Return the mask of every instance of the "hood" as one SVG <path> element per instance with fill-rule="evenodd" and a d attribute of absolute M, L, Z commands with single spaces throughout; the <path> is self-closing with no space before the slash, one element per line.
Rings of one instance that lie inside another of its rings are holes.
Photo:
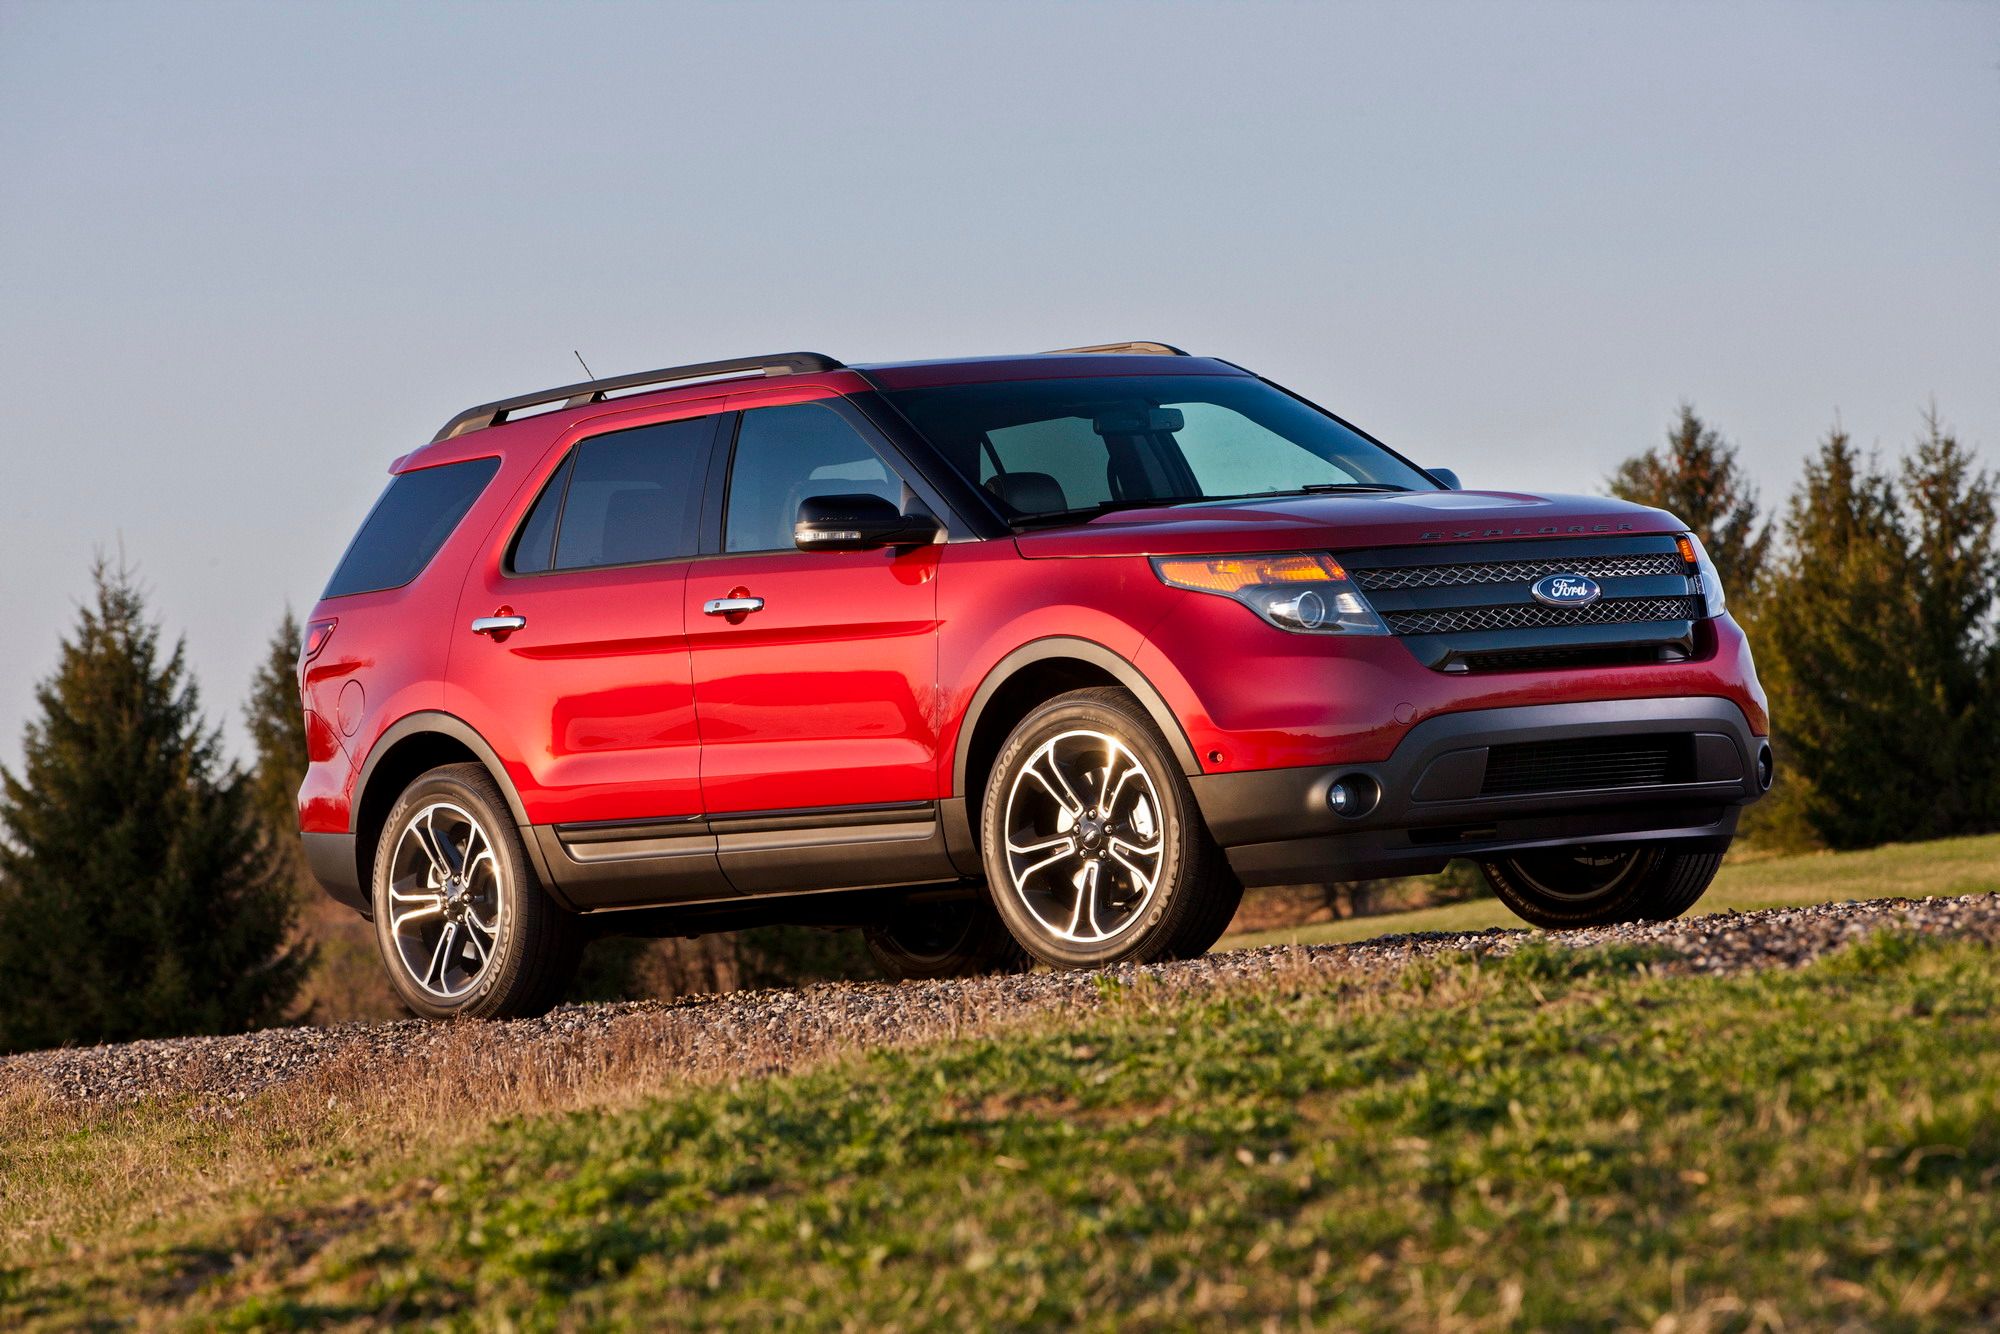
<path fill-rule="evenodd" d="M 1342 550 L 1368 547 L 1603 534 L 1681 532 L 1686 526 L 1666 512 L 1604 497 L 1454 491 L 1403 493 L 1287 496 L 1256 500 L 1220 501 L 1114 512 L 1075 524 L 1017 534 L 1017 547 L 1028 558 L 1146 556 L 1307 549 Z"/>

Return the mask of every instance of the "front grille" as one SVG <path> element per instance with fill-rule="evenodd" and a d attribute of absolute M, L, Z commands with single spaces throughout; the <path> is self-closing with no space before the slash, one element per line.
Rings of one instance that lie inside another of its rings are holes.
<path fill-rule="evenodd" d="M 1349 574 L 1363 591 L 1373 591 L 1509 583 L 1530 583 L 1551 574 L 1573 574 L 1599 579 L 1684 574 L 1687 570 L 1676 551 L 1633 555 L 1584 557 L 1575 559 L 1471 563 L 1353 569 Z"/>
<path fill-rule="evenodd" d="M 1513 671 L 1686 660 L 1697 651 L 1698 623 L 1705 619 L 1705 606 L 1671 533 L 1575 532 L 1568 535 L 1549 532 L 1506 541 L 1466 540 L 1446 544 L 1335 551 L 1335 555 L 1384 623 L 1427 668 L 1443 672 Z M 1598 581 L 1601 599 L 1585 606 L 1548 606 L 1533 598 L 1534 583 L 1562 573 Z"/>
<path fill-rule="evenodd" d="M 1502 796 L 1550 792 L 1631 788 L 1689 781 L 1692 771 L 1692 744 L 1688 736 L 1660 735 L 1525 743 L 1496 746 L 1489 751 L 1481 795 Z"/>
<path fill-rule="evenodd" d="M 1695 620 L 1703 614 L 1699 598 L 1690 596 L 1618 599 L 1608 599 L 1581 607 L 1559 607 L 1529 604 L 1427 611 L 1392 611 L 1382 613 L 1390 630 L 1397 635 L 1426 635 L 1458 632 L 1540 628 L 1559 626 Z"/>

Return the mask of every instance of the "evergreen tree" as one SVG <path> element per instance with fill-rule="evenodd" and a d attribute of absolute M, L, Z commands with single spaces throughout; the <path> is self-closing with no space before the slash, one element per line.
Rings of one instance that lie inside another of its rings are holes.
<path fill-rule="evenodd" d="M 1758 592 L 1765 570 L 1771 537 L 1769 524 L 1760 524 L 1757 491 L 1738 464 L 1737 451 L 1699 418 L 1691 404 L 1682 403 L 1664 446 L 1625 460 L 1607 482 L 1616 497 L 1670 511 L 1684 521 L 1702 542 L 1716 566 L 1730 599 L 1748 605 Z"/>
<path fill-rule="evenodd" d="M 26 729 L 21 773 L 0 770 L 0 1049 L 251 1028 L 283 1019 L 310 962 L 310 953 L 291 938 L 295 896 L 271 858 L 246 780 L 220 754 L 218 733 L 204 725 L 179 643 L 166 655 L 130 571 L 98 562 L 94 596 L 37 695 L 41 716 Z"/>
<path fill-rule="evenodd" d="M 1785 557 L 1773 574 L 1759 622 L 1758 656 L 1770 696 L 1786 782 L 1766 825 L 1791 818 L 1800 834 L 1833 847 L 1859 847 L 1965 831 L 1972 822 L 1966 792 L 1978 669 L 1968 678 L 1958 663 L 1983 651 L 1970 627 L 1988 604 L 1974 588 L 1992 577 L 1992 498 L 1982 479 L 1971 477 L 1963 452 L 1935 435 L 1903 469 L 1903 493 L 1836 428 L 1826 438 L 1787 509 Z"/>
<path fill-rule="evenodd" d="M 288 607 L 253 676 L 243 715 L 257 756 L 250 780 L 256 806 L 272 834 L 273 841 L 287 858 L 297 860 L 297 793 L 304 780 L 308 763 L 303 710 L 298 680 L 301 627 Z"/>
<path fill-rule="evenodd" d="M 1912 701 L 1898 646 L 1907 638 L 1906 542 L 1890 480 L 1837 427 L 1830 431 L 1789 503 L 1784 526 L 1788 551 L 1770 582 L 1757 646 L 1771 700 L 1784 781 L 1776 814 L 1790 811 L 1799 826 L 1791 842 L 1808 839 L 1836 847 L 1860 847 L 1904 837 L 1918 805 L 1905 767 L 1912 761 L 1905 711 Z"/>
<path fill-rule="evenodd" d="M 1902 493 L 1909 520 L 1911 593 L 1914 603 L 1914 632 L 1905 652 L 1921 710 L 1916 719 L 1939 764 L 1927 833 L 1939 835 L 1989 828 L 1995 817 L 1996 748 L 2000 748 L 2000 717 L 1993 694 L 1995 657 L 1992 623 L 2000 561 L 1996 546 L 1996 498 L 1993 478 L 1941 423 L 1933 406 L 1924 416 L 1924 431 L 1902 469 Z"/>

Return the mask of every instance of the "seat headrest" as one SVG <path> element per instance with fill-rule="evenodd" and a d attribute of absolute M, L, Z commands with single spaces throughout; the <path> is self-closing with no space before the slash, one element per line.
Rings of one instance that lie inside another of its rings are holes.
<path fill-rule="evenodd" d="M 1021 471 L 995 475 L 985 483 L 986 489 L 1011 510 L 1025 514 L 1055 513 L 1068 509 L 1069 505 L 1061 486 L 1053 476 L 1044 472 Z"/>

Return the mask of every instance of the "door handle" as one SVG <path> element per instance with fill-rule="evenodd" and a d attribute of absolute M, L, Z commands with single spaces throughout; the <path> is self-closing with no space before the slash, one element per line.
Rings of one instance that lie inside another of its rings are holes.
<path fill-rule="evenodd" d="M 519 615 L 497 615 L 477 618 L 472 621 L 470 627 L 473 633 L 481 635 L 496 636 L 522 629 L 526 624 L 526 617 Z"/>
<path fill-rule="evenodd" d="M 703 608 L 704 615 L 721 616 L 741 615 L 761 610 L 765 604 L 763 598 L 752 596 L 738 596 L 712 599 L 705 602 Z"/>

